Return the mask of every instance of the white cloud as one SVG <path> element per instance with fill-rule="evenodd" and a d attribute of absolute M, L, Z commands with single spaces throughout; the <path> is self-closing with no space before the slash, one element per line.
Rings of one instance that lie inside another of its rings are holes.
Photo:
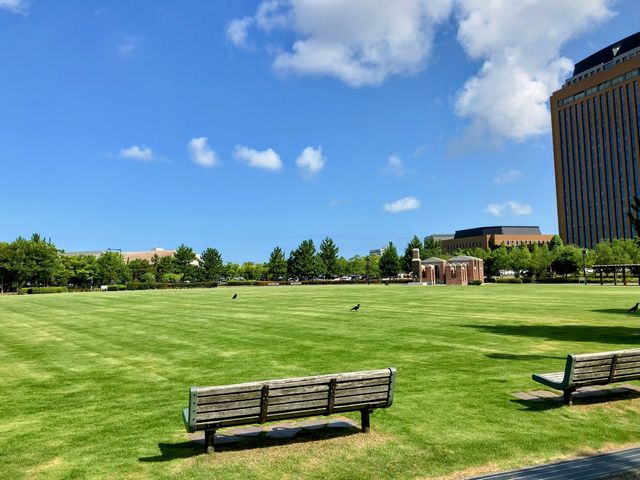
<path fill-rule="evenodd" d="M 125 149 L 121 149 L 119 154 L 121 158 L 131 159 L 140 161 L 144 162 L 148 162 L 154 160 L 154 155 L 152 149 L 143 146 L 134 145 L 130 147 Z"/>
<path fill-rule="evenodd" d="M 226 34 L 229 41 L 237 47 L 247 47 L 247 42 L 248 30 L 254 22 L 253 17 L 245 17 L 240 19 L 235 19 L 228 23 Z"/>
<path fill-rule="evenodd" d="M 208 144 L 208 137 L 199 137 L 197 138 L 192 138 L 188 144 L 187 147 L 193 161 L 203 167 L 211 167 L 220 165 L 220 162 L 215 151 L 214 152 Z"/>
<path fill-rule="evenodd" d="M 506 171 L 504 170 L 499 170 L 494 178 L 494 182 L 499 185 L 513 182 L 518 180 L 522 178 L 523 174 L 521 171 L 514 169 Z"/>
<path fill-rule="evenodd" d="M 323 156 L 321 146 L 316 149 L 310 146 L 307 146 L 296 160 L 296 164 L 301 170 L 304 176 L 308 178 L 316 174 L 323 169 L 326 162 L 326 157 Z"/>
<path fill-rule="evenodd" d="M 281 158 L 275 151 L 270 148 L 263 151 L 258 151 L 245 146 L 237 145 L 234 150 L 234 157 L 245 162 L 249 166 L 253 168 L 259 168 L 276 171 L 283 168 L 283 164 Z"/>
<path fill-rule="evenodd" d="M 468 79 L 457 96 L 455 110 L 459 116 L 470 119 L 474 127 L 489 131 L 497 137 L 520 141 L 532 136 L 549 132 L 550 118 L 547 102 L 552 92 L 558 89 L 563 81 L 571 72 L 573 66 L 572 61 L 559 55 L 560 48 L 569 40 L 595 24 L 608 18 L 611 14 L 608 8 L 610 0 L 547 0 L 525 1 L 499 0 L 457 0 L 457 14 L 459 22 L 458 38 L 470 58 L 485 61 L 477 74 Z"/>
<path fill-rule="evenodd" d="M 421 204 L 419 200 L 412 196 L 408 196 L 395 201 L 384 205 L 384 210 L 391 213 L 397 213 L 405 211 L 412 210 L 419 208 Z"/>
<path fill-rule="evenodd" d="M 405 172 L 403 162 L 399 154 L 395 153 L 388 157 L 387 164 L 387 171 L 392 174 L 398 176 L 404 176 Z"/>
<path fill-rule="evenodd" d="M 0 0 L 0 9 L 4 9 L 9 11 L 13 13 L 24 13 L 28 9 L 30 2 L 27 0 Z"/>
<path fill-rule="evenodd" d="M 127 57 L 131 55 L 135 50 L 140 42 L 140 38 L 133 36 L 126 36 L 120 43 L 117 48 L 118 54 L 123 57 Z"/>
<path fill-rule="evenodd" d="M 354 87 L 380 84 L 389 76 L 414 73 L 423 67 L 431 49 L 436 23 L 446 20 L 451 10 L 452 0 L 376 0 L 375 5 L 369 0 L 262 0 L 253 18 L 256 27 L 267 33 L 275 29 L 284 29 L 293 33 L 293 41 L 287 48 L 281 49 L 274 59 L 273 66 L 276 72 L 333 76 Z M 246 19 L 243 24 L 234 24 L 232 30 L 240 32 L 236 37 L 246 42 L 246 32 L 250 22 Z"/>
<path fill-rule="evenodd" d="M 426 145 L 422 145 L 418 147 L 417 147 L 413 154 L 414 157 L 419 157 L 425 154 L 426 154 L 427 149 Z"/>
<path fill-rule="evenodd" d="M 497 217 L 501 217 L 505 215 L 517 216 L 530 215 L 533 211 L 532 207 L 528 204 L 524 204 L 514 201 L 508 201 L 502 204 L 492 203 L 485 207 L 484 212 L 492 215 Z"/>

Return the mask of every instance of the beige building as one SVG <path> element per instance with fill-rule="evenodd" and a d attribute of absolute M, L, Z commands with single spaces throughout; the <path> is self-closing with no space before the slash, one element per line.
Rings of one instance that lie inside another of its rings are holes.
<path fill-rule="evenodd" d="M 524 245 L 539 244 L 549 243 L 554 235 L 542 234 L 539 227 L 535 226 L 486 226 L 456 231 L 454 236 L 450 239 L 442 241 L 442 245 L 445 252 L 450 253 L 462 249 L 480 248 L 485 249 L 494 249 L 499 247 L 503 244 L 508 247 Z"/>

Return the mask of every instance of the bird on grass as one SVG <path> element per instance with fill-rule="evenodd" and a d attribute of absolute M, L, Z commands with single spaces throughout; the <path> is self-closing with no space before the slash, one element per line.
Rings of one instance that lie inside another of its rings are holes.
<path fill-rule="evenodd" d="M 638 310 L 640 303 L 637 303 L 626 312 L 628 313 L 636 313 Z"/>
<path fill-rule="evenodd" d="M 358 304 L 356 305 L 349 310 L 351 311 L 358 311 L 360 307 L 360 304 Z"/>
<path fill-rule="evenodd" d="M 236 293 L 234 293 L 233 297 L 231 298 L 235 300 L 237 298 L 238 294 Z"/>

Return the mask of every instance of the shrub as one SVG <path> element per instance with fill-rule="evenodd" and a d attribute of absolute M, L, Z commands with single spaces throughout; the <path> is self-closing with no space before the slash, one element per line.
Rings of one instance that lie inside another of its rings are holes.
<path fill-rule="evenodd" d="M 469 285 L 477 286 L 482 285 L 482 281 L 478 280 L 474 280 L 472 281 L 471 281 Z"/>
<path fill-rule="evenodd" d="M 120 291 L 128 289 L 126 285 L 119 284 L 115 284 L 113 285 L 109 285 L 107 288 L 108 291 Z"/>
<path fill-rule="evenodd" d="M 31 287 L 23 288 L 21 292 L 23 294 L 38 294 L 59 293 L 64 293 L 68 292 L 68 288 L 61 286 L 57 286 L 55 287 Z"/>
<path fill-rule="evenodd" d="M 522 284 L 523 282 L 521 278 L 509 277 L 499 277 L 501 278 L 496 278 L 496 283 L 511 284 Z"/>

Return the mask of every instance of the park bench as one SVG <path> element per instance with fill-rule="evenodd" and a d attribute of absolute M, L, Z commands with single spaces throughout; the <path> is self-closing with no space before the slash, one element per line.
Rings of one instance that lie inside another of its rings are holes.
<path fill-rule="evenodd" d="M 392 403 L 396 371 L 394 367 L 386 369 L 272 380 L 230 385 L 203 387 L 191 387 L 189 395 L 189 407 L 183 410 L 183 418 L 187 432 L 205 431 L 205 452 L 214 445 L 214 436 L 216 429 L 232 426 L 262 423 L 280 420 L 353 411 L 361 411 L 362 432 L 368 432 L 370 428 L 369 414 L 375 409 L 389 407 Z"/>
<path fill-rule="evenodd" d="M 576 355 L 568 355 L 564 372 L 560 372 L 532 375 L 533 380 L 550 387 L 564 392 L 564 401 L 566 405 L 572 405 L 572 395 L 577 388 L 594 385 L 602 385 L 640 379 L 640 349 L 628 350 Z"/>

